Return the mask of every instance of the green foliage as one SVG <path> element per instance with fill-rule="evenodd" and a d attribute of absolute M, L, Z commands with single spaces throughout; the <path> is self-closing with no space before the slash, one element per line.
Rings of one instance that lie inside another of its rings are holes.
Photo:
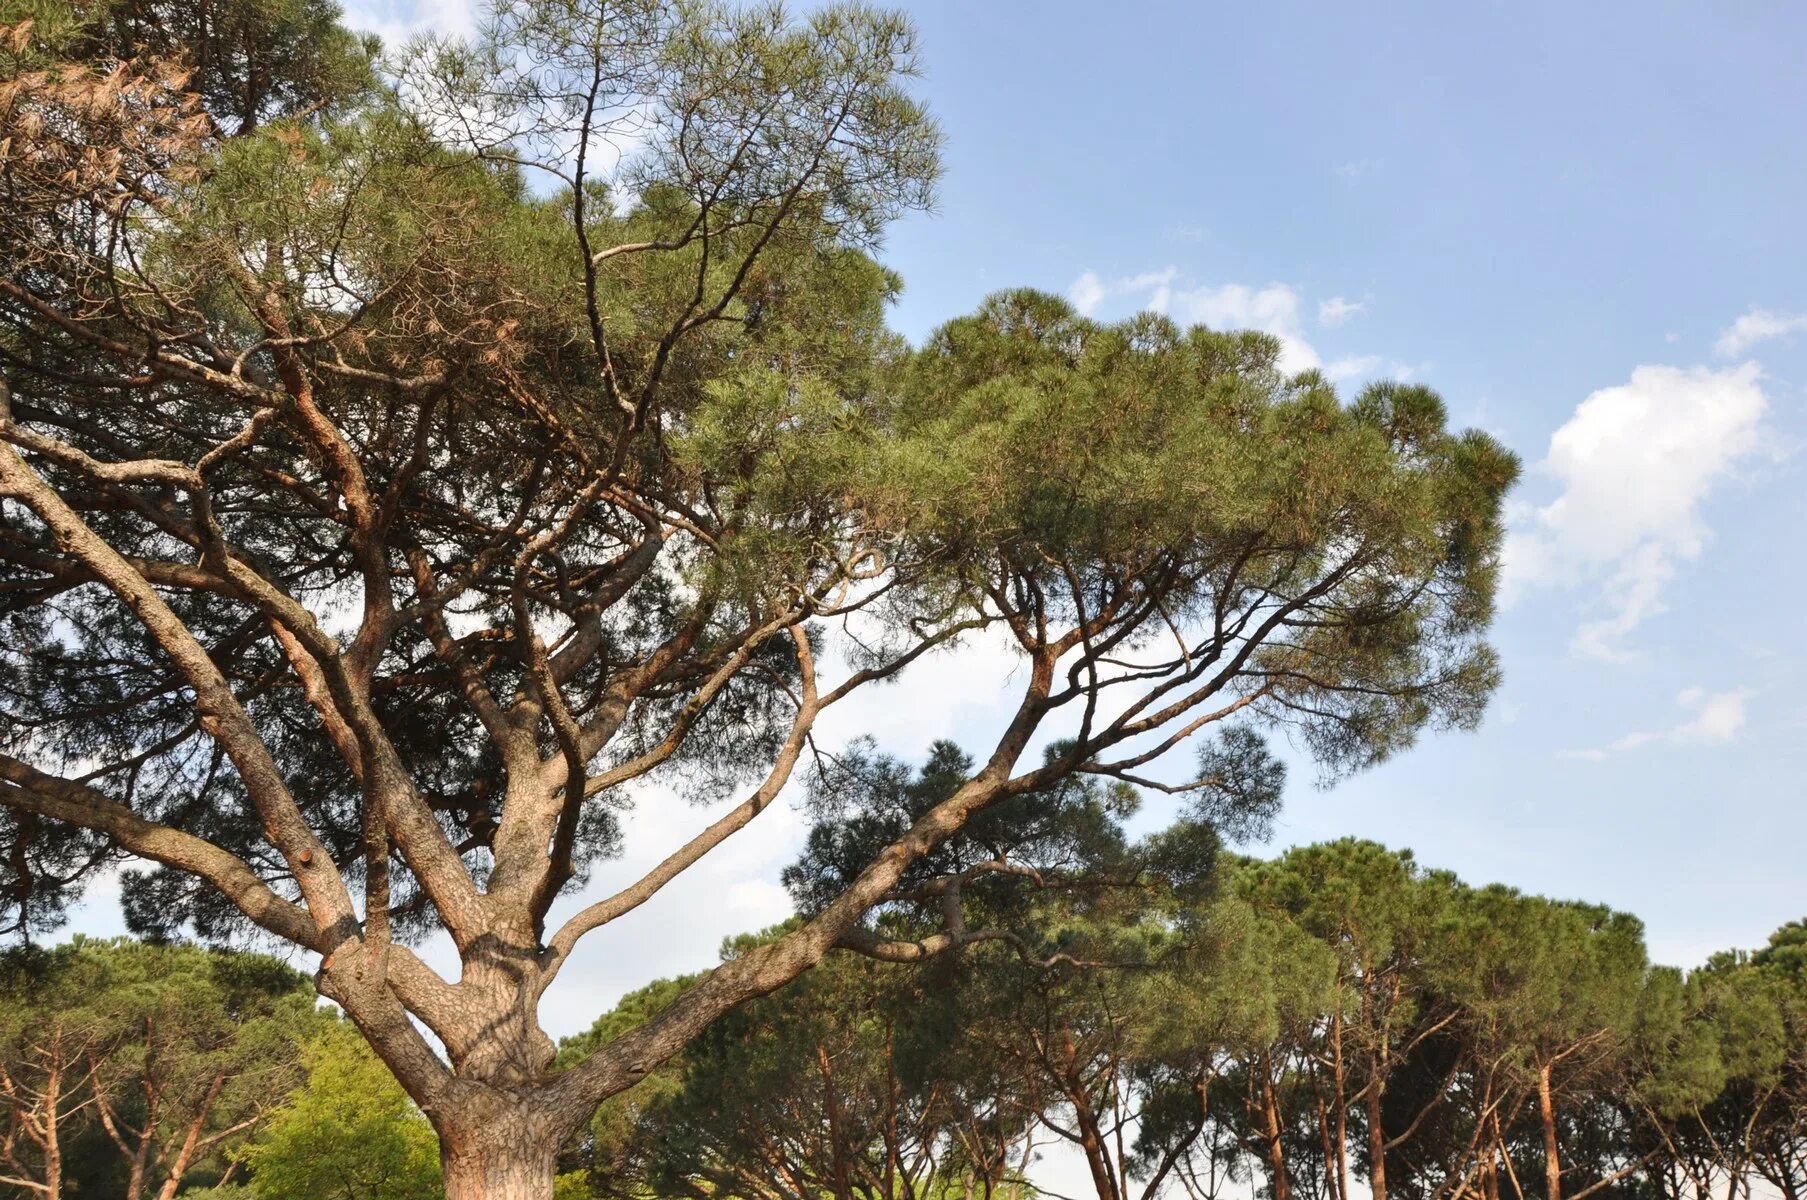
<path fill-rule="evenodd" d="M 1580 1064 L 1616 1055 L 1633 1026 L 1639 995 L 1648 970 L 1641 923 L 1634 917 L 1599 906 L 1529 897 L 1497 885 L 1471 892 L 1460 921 L 1461 952 L 1469 965 L 1462 1000 L 1491 1036 L 1512 1047 L 1525 1068 L 1533 1070 L 1581 1045 L 1592 1044 L 1595 1051 L 1580 1056 Z"/>
<path fill-rule="evenodd" d="M 256 1194 L 266 1200 L 432 1200 L 442 1194 L 438 1143 L 429 1124 L 348 1021 L 329 1023 L 301 1052 L 307 1083 L 290 1095 L 246 1153 Z"/>
<path fill-rule="evenodd" d="M 0 957 L 0 1066 L 14 1086 L 4 1092 L 13 1129 L 14 1169 L 32 1177 L 48 1171 L 47 1145 L 18 1131 L 57 1119 L 63 1148 L 65 1184 L 71 1195 L 87 1191 L 126 1195 L 135 1176 L 142 1188 L 216 1178 L 271 1106 L 301 1078 L 296 1046 L 316 1022 L 314 993 L 307 979 L 272 958 L 188 946 L 79 938 L 52 949 L 20 948 Z M 186 1156 L 180 1150 L 192 1134 L 194 1142 Z"/>

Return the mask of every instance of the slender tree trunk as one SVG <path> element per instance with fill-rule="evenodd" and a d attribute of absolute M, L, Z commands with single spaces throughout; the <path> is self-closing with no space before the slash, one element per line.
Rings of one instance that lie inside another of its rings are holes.
<path fill-rule="evenodd" d="M 824 1086 L 824 1098 L 828 1127 L 836 1200 L 852 1200 L 851 1177 L 838 1094 L 831 1061 L 824 1045 L 819 1042 L 817 1046 L 818 1065 Z"/>
<path fill-rule="evenodd" d="M 173 1200 L 192 1163 L 202 1130 L 215 1102 L 218 1098 L 226 1080 L 226 1071 L 220 1070 L 214 1076 L 194 1118 L 190 1124 L 182 1144 L 178 1150 L 159 1193 L 158 1200 Z"/>
<path fill-rule="evenodd" d="M 46 1200 L 62 1200 L 62 1160 L 59 1125 L 63 1077 L 59 1050 L 53 1058 L 46 1086 L 46 1112 L 44 1124 L 45 1136 L 43 1140 L 45 1195 Z"/>
<path fill-rule="evenodd" d="M 1079 1070 L 1079 1052 L 1070 1030 L 1063 1029 L 1061 1047 L 1064 1075 L 1060 1083 L 1061 1090 L 1074 1109 L 1075 1122 L 1081 1135 L 1080 1142 L 1099 1200 L 1121 1200 L 1114 1171 L 1109 1161 L 1109 1151 L 1100 1124 L 1091 1104 L 1089 1092 Z"/>
<path fill-rule="evenodd" d="M 1551 1069 L 1546 1063 L 1540 1068 L 1538 1076 L 1538 1096 L 1543 1135 L 1545 1158 L 1546 1191 L 1545 1200 L 1561 1200 L 1561 1169 L 1554 1107 L 1551 1084 Z"/>
<path fill-rule="evenodd" d="M 1524 1200 L 1524 1192 L 1521 1185 L 1501 1128 L 1497 1111 L 1492 1118 L 1493 1138 L 1495 1149 L 1495 1159 L 1504 1165 L 1508 1181 L 1512 1186 L 1515 1200 Z"/>
<path fill-rule="evenodd" d="M 1286 1165 L 1279 1108 L 1276 1092 L 1270 1080 L 1264 1080 L 1262 1087 L 1262 1101 L 1266 1127 L 1264 1140 L 1271 1174 L 1273 1200 L 1291 1200 L 1291 1188 Z"/>
<path fill-rule="evenodd" d="M 1076 1115 L 1081 1134 L 1081 1144 L 1094 1185 L 1099 1200 L 1120 1200 L 1116 1191 L 1114 1174 L 1106 1160 L 1107 1152 L 1101 1130 L 1094 1115 L 1086 1108 L 1081 1108 Z"/>
<path fill-rule="evenodd" d="M 1381 1075 L 1376 1074 L 1370 1079 L 1366 1092 L 1367 1126 L 1371 1163 L 1371 1192 L 1374 1200 L 1387 1200 L 1388 1186 L 1386 1171 L 1385 1146 L 1386 1140 L 1382 1117 L 1383 1088 Z M 1371 1069 L 1377 1072 L 1382 1069 L 1378 1063 L 1371 1063 Z"/>
<path fill-rule="evenodd" d="M 146 1176 L 146 1169 L 158 1118 L 160 1090 L 152 1085 L 150 1077 L 155 1065 L 147 1063 L 144 1087 L 148 1097 L 146 1112 L 139 1129 L 135 1131 L 117 1119 L 109 1099 L 99 1084 L 99 1068 L 91 1053 L 89 1079 L 96 1111 L 103 1128 L 127 1162 L 128 1174 L 121 1200 L 141 1200 Z"/>
<path fill-rule="evenodd" d="M 898 1089 L 894 1051 L 894 1036 L 892 1024 L 888 1020 L 885 1034 L 886 1080 L 885 1157 L 883 1184 L 885 1200 L 897 1200 L 896 1183 L 898 1160 L 898 1125 L 897 1121 Z"/>
<path fill-rule="evenodd" d="M 1339 1180 L 1334 1171 L 1336 1156 L 1333 1144 L 1332 1123 L 1329 1108 L 1320 1092 L 1314 1096 L 1326 1173 L 1326 1190 L 1330 1200 L 1346 1200 L 1338 1191 Z"/>
<path fill-rule="evenodd" d="M 140 1200 L 145 1185 L 147 1163 L 158 1121 L 162 1087 L 155 1082 L 157 1077 L 156 1054 L 156 1021 L 152 1018 L 146 1018 L 144 1026 L 144 1043 L 146 1050 L 143 1079 L 147 1095 L 147 1104 L 136 1147 L 131 1157 L 125 1200 Z M 97 1069 L 90 1076 L 98 1107 L 105 1111 Z"/>
<path fill-rule="evenodd" d="M 1348 1116 L 1347 1081 L 1343 1047 L 1343 1029 L 1339 1001 L 1332 1017 L 1332 1042 L 1336 1113 L 1335 1150 L 1336 1194 L 1339 1200 L 1349 1200 L 1349 1177 L 1347 1156 L 1348 1138 L 1347 1124 Z"/>

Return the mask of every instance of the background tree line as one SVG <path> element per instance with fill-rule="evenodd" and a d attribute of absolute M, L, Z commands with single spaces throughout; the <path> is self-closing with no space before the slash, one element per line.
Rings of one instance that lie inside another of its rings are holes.
<path fill-rule="evenodd" d="M 439 1162 L 433 1133 L 392 1077 L 344 1019 L 320 1006 L 311 980 L 272 957 L 189 945 L 78 938 L 51 950 L 23 946 L 0 960 L 0 1196 L 136 1200 L 245 1195 L 397 1200 L 438 1194 Z M 255 1194 L 241 1187 L 255 1175 Z"/>
<path fill-rule="evenodd" d="M 1758 952 L 1725 951 L 1690 973 L 1649 963 L 1637 919 L 1604 907 L 1470 885 L 1371 842 L 1348 840 L 1293 849 L 1271 861 L 1210 853 L 1190 878 L 1148 870 L 1169 848 L 1124 837 L 1125 798 L 1064 804 L 1065 839 L 1025 818 L 1059 854 L 973 903 L 1001 922 L 1014 906 L 1044 934 L 1034 947 L 992 938 L 910 970 L 851 953 L 730 1014 L 638 1087 L 609 1101 L 562 1155 L 560 1197 L 774 1200 L 939 1200 L 1031 1196 L 1050 1180 L 1035 1162 L 1055 1146 L 1083 1165 L 1096 1200 L 1262 1195 L 1273 1200 L 1342 1200 L 1359 1193 L 1424 1200 L 1689 1200 L 1807 1194 L 1807 923 L 1787 924 Z M 52 950 L 18 949 L 3 960 L 0 1058 L 5 1196 L 419 1200 L 443 1194 L 432 1128 L 352 1028 L 316 1001 L 309 981 L 271 958 L 188 946 L 80 939 Z M 691 981 L 649 983 L 560 1048 L 561 1069 L 654 1016 Z M 1053 858 L 1118 864 L 1117 887 L 1062 888 Z M 956 752 L 943 746 L 914 774 L 878 760 L 901 792 L 930 792 Z M 728 959 L 782 936 L 784 927 L 729 942 Z M 820 831 L 804 863 L 832 838 Z"/>
<path fill-rule="evenodd" d="M 1134 907 L 1060 901 L 1062 961 L 1033 963 L 1001 943 L 972 948 L 913 973 L 846 957 L 731 1015 L 639 1089 L 606 1104 L 565 1165 L 596 1181 L 595 1195 L 894 1200 L 1033 1194 L 1037 1154 L 1062 1144 L 1085 1165 L 1097 1200 L 1260 1195 L 1276 1200 L 1344 1200 L 1353 1194 L 1425 1200 L 1578 1200 L 1590 1196 L 1679 1200 L 1807 1192 L 1807 924 L 1789 923 L 1758 952 L 1725 951 L 1691 972 L 1650 964 L 1637 918 L 1604 907 L 1467 884 L 1374 843 L 1352 839 L 1294 849 L 1271 861 L 1224 857 L 1209 896 L 1143 893 Z M 654 1012 L 682 981 L 659 981 L 634 994 L 563 1050 L 568 1058 Z"/>

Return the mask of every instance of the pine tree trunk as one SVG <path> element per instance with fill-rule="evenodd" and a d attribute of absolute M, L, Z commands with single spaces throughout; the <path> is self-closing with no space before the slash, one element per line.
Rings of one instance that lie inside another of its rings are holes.
<path fill-rule="evenodd" d="M 1272 1200 L 1291 1200 L 1292 1192 L 1285 1158 L 1280 1111 L 1276 1094 L 1272 1082 L 1264 1082 L 1262 1096 L 1266 1127 L 1264 1140 L 1271 1179 Z"/>
<path fill-rule="evenodd" d="M 173 1200 L 193 1161 L 202 1130 L 213 1105 L 217 1101 L 226 1080 L 226 1072 L 222 1069 L 215 1074 L 196 1115 L 191 1123 L 158 1196 L 158 1200 Z"/>
<path fill-rule="evenodd" d="M 824 1045 L 818 1041 L 817 1048 L 818 1067 L 824 1084 L 824 1100 L 827 1119 L 836 1200 L 853 1200 L 850 1171 L 836 1083 L 830 1058 Z"/>
<path fill-rule="evenodd" d="M 1336 1194 L 1338 1200 L 1349 1200 L 1348 1139 L 1348 1115 L 1347 1080 L 1343 1049 L 1343 1029 L 1339 1002 L 1332 1018 L 1332 1034 L 1336 1115 L 1335 1149 Z"/>
<path fill-rule="evenodd" d="M 446 1200 L 551 1200 L 557 1159 L 562 1139 L 541 1123 L 523 1119 L 501 1119 L 450 1137 L 440 1135 Z"/>
<path fill-rule="evenodd" d="M 1388 1192 L 1385 1153 L 1385 1131 L 1382 1119 L 1383 1111 L 1383 1099 L 1382 1082 L 1377 1078 L 1371 1078 L 1367 1091 L 1367 1120 L 1371 1169 L 1370 1187 L 1373 1200 L 1387 1200 Z"/>
<path fill-rule="evenodd" d="M 45 1137 L 42 1143 L 44 1163 L 44 1200 L 62 1200 L 63 1168 L 59 1126 L 63 1076 L 60 1051 L 53 1053 L 52 1064 L 46 1087 L 46 1113 L 44 1123 Z"/>
<path fill-rule="evenodd" d="M 1063 1030 L 1061 1051 L 1063 1059 L 1064 1076 L 1060 1087 L 1073 1108 L 1075 1123 L 1081 1135 L 1080 1143 L 1099 1200 L 1121 1200 L 1115 1172 L 1107 1159 L 1108 1151 L 1102 1127 L 1091 1105 L 1089 1091 L 1079 1072 L 1078 1063 L 1079 1053 L 1070 1031 Z"/>
<path fill-rule="evenodd" d="M 1538 1079 L 1538 1095 L 1543 1134 L 1545 1157 L 1546 1191 L 1545 1200 L 1561 1200 L 1561 1170 L 1551 1083 L 1551 1068 L 1546 1064 L 1540 1068 Z"/>
<path fill-rule="evenodd" d="M 1082 1110 L 1078 1117 L 1081 1133 L 1081 1147 L 1084 1154 L 1098 1200 L 1118 1200 L 1114 1176 L 1106 1159 L 1106 1152 L 1101 1129 L 1090 1112 Z"/>

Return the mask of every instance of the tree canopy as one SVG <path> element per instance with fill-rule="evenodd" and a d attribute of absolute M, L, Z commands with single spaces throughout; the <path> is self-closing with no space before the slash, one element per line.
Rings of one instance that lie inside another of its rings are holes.
<path fill-rule="evenodd" d="M 961 895 L 1050 868 L 1174 874 L 1216 835 L 1271 815 L 1280 779 L 1262 732 L 1286 731 L 1331 774 L 1381 762 L 1428 729 L 1472 727 L 1499 675 L 1487 643 L 1512 455 L 1483 433 L 1455 431 L 1432 390 L 1382 382 L 1345 401 L 1320 373 L 1284 374 L 1274 338 L 1143 317 L 1100 324 L 1048 294 L 1007 290 L 911 347 L 884 326 L 899 281 L 876 258 L 886 224 L 932 200 L 941 134 L 914 93 L 915 37 L 899 15 L 853 4 L 810 13 L 706 2 L 497 0 L 471 40 L 427 35 L 382 57 L 319 0 L 235 0 L 208 6 L 8 0 L 0 57 L 0 881 L 17 932 L 43 932 L 96 872 L 124 859 L 127 918 L 143 934 L 272 934 L 319 956 L 319 989 L 341 1005 L 439 1132 L 454 1196 L 544 1195 L 557 1143 L 731 1009 L 786 984 L 837 948 L 895 960 L 1027 933 L 1020 922 L 969 926 Z M 805 919 L 691 983 L 654 1017 L 561 1072 L 536 1008 L 579 940 L 635 908 L 770 806 L 798 775 L 816 775 L 827 831 L 795 880 Z M 1017 697 L 997 740 L 940 758 L 935 788 L 897 800 L 878 751 L 829 769 L 811 734 L 822 712 L 929 655 L 985 636 L 1013 649 Z M 724 808 L 646 877 L 550 926 L 551 907 L 621 842 L 620 814 L 657 784 Z M 1188 805 L 1170 838 L 1132 853 L 1100 839 L 1099 819 L 1136 790 L 1182 794 Z M 463 969 L 444 979 L 410 948 L 433 930 L 449 935 Z"/>

